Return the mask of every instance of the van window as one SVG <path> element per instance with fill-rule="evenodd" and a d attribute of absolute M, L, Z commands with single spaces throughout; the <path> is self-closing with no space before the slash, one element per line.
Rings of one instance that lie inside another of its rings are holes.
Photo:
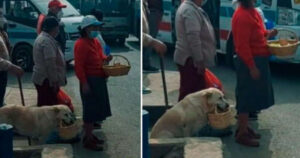
<path fill-rule="evenodd" d="M 227 14 L 226 7 L 220 7 L 220 16 L 225 17 L 227 17 Z"/>
<path fill-rule="evenodd" d="M 39 13 L 37 9 L 27 0 L 10 0 L 6 1 L 6 15 L 7 19 L 12 20 L 25 25 L 29 26 L 36 27 L 38 17 Z"/>
<path fill-rule="evenodd" d="M 38 17 L 38 11 L 26 0 L 21 1 L 19 0 L 10 0 L 10 1 L 7 7 L 7 13 L 10 17 L 26 19 L 31 20 L 37 19 Z"/>
<path fill-rule="evenodd" d="M 130 2 L 129 0 L 97 0 L 95 6 L 102 11 L 105 15 L 116 14 L 125 14 L 125 15 L 129 12 Z M 90 0 L 86 0 L 84 1 L 88 1 Z"/>
<path fill-rule="evenodd" d="M 292 8 L 292 1 L 288 0 L 278 0 L 277 4 L 278 6 L 279 7 Z"/>
<path fill-rule="evenodd" d="M 262 0 L 262 3 L 269 6 L 272 6 L 272 0 Z"/>

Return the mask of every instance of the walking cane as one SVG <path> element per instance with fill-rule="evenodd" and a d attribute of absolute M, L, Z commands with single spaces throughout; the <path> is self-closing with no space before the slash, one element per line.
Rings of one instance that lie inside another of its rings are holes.
<path fill-rule="evenodd" d="M 22 84 L 21 79 L 22 78 L 18 77 L 18 81 L 20 93 L 22 104 L 24 106 L 25 106 L 25 102 L 23 93 L 22 88 Z M 31 141 L 30 137 L 27 137 L 28 141 L 28 144 L 31 145 Z"/>
<path fill-rule="evenodd" d="M 164 61 L 163 57 L 160 57 L 160 62 L 161 72 L 163 87 L 164 93 L 165 103 L 166 109 L 167 111 L 169 107 L 168 102 L 168 97 L 166 83 L 165 76 L 164 65 Z"/>

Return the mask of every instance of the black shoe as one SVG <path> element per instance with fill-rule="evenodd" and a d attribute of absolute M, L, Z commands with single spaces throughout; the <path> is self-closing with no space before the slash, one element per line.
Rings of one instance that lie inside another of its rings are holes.
<path fill-rule="evenodd" d="M 142 93 L 143 91 L 143 94 L 148 94 L 152 93 L 151 89 L 147 87 L 144 87 L 144 85 L 142 91 L 143 89 Z"/>
<path fill-rule="evenodd" d="M 154 73 L 159 72 L 159 69 L 155 67 L 151 66 L 145 66 L 147 67 L 143 67 L 143 72 L 150 73 Z"/>

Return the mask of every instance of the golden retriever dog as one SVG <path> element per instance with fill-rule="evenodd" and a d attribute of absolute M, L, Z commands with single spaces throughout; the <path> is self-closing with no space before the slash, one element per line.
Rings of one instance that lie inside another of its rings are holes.
<path fill-rule="evenodd" d="M 207 114 L 214 111 L 216 107 L 220 110 L 223 111 L 228 108 L 229 108 L 229 104 L 225 101 L 223 93 L 219 90 L 215 88 L 211 88 L 203 90 L 186 96 L 186 97 L 170 109 L 160 117 L 153 127 L 151 133 L 150 138 L 172 138 L 191 137 L 196 136 L 200 129 L 207 125 L 208 121 Z"/>
<path fill-rule="evenodd" d="M 67 106 L 63 105 L 46 106 L 40 107 L 29 107 L 31 106 L 26 107 L 18 105 L 8 105 L 0 108 L 0 124 L 3 123 L 11 124 L 16 130 L 19 134 L 30 137 L 34 139 L 37 139 L 39 144 L 44 143 L 50 133 L 58 129 L 60 121 L 71 122 L 72 114 L 71 110 Z"/>

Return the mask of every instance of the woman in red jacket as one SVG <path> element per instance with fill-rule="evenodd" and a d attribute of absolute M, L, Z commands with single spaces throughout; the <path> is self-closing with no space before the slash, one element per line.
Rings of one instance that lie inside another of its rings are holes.
<path fill-rule="evenodd" d="M 238 116 L 238 128 L 236 132 L 236 142 L 248 146 L 259 146 L 259 142 L 256 140 L 260 138 L 260 135 L 254 132 L 248 125 L 248 114 L 268 108 L 274 104 L 273 90 L 269 65 L 268 59 L 270 55 L 267 46 L 267 38 L 275 36 L 277 34 L 277 30 L 266 31 L 263 21 L 260 15 L 254 7 L 256 0 L 237 0 L 241 3 L 233 15 L 232 24 L 232 30 L 235 48 L 236 52 L 238 56 L 237 61 L 237 76 L 236 97 Z"/>
<path fill-rule="evenodd" d="M 94 123 L 104 121 L 107 117 L 111 116 L 111 112 L 108 93 L 106 81 L 107 77 L 104 72 L 102 68 L 103 64 L 111 60 L 113 58 L 110 56 L 106 57 L 103 53 L 101 44 L 99 42 L 96 37 L 98 36 L 98 27 L 103 24 L 97 20 L 94 16 L 89 15 L 84 18 L 80 27 L 80 31 L 81 37 L 76 41 L 74 49 L 75 57 L 75 69 L 76 75 L 80 82 L 80 90 L 83 106 L 83 110 L 84 130 L 85 134 L 83 139 L 84 147 L 90 149 L 99 151 L 103 150 L 103 140 L 99 140 L 92 132 L 94 128 Z"/>

